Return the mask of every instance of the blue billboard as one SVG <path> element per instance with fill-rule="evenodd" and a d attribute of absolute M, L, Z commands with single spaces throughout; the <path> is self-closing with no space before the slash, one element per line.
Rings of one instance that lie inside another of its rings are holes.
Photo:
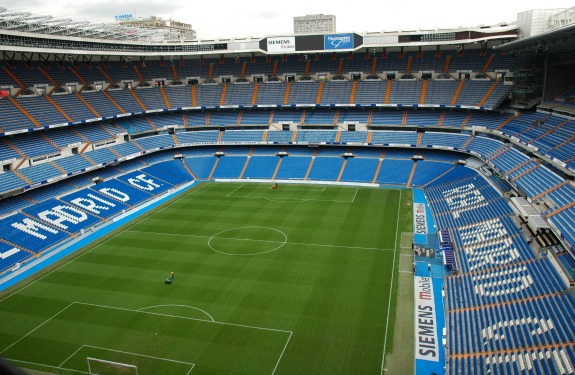
<path fill-rule="evenodd" d="M 117 20 L 128 20 L 134 18 L 132 13 L 126 13 L 124 14 L 116 15 L 113 17 Z"/>
<path fill-rule="evenodd" d="M 349 49 L 353 49 L 354 45 L 354 34 L 329 34 L 324 36 L 324 50 L 334 50 Z"/>

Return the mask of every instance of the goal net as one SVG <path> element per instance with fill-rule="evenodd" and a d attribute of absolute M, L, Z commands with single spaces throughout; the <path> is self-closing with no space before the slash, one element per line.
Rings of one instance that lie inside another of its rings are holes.
<path fill-rule="evenodd" d="M 138 375 L 138 367 L 134 365 L 116 362 L 95 358 L 87 357 L 86 359 L 88 371 L 88 374 L 95 375 Z"/>

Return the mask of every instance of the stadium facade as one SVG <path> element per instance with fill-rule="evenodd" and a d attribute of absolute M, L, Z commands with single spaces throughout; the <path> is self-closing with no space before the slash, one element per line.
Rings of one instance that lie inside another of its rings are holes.
<path fill-rule="evenodd" d="M 336 33 L 336 16 L 332 15 L 314 14 L 313 15 L 297 16 L 293 18 L 294 34 L 305 34 L 318 33 L 322 34 L 329 33 Z"/>

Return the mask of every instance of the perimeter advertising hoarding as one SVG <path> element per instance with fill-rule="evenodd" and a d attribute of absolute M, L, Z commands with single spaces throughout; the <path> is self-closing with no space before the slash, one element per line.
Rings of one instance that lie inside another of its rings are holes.
<path fill-rule="evenodd" d="M 426 210 L 425 204 L 421 203 L 414 203 L 413 208 L 414 232 L 414 234 L 424 234 L 424 235 L 428 233 L 427 223 Z"/>
<path fill-rule="evenodd" d="M 280 53 L 295 52 L 296 50 L 296 43 L 294 35 L 289 37 L 281 37 L 267 38 L 267 51 L 270 52 Z"/>
<path fill-rule="evenodd" d="M 259 48 L 270 53 L 289 53 L 294 52 L 321 51 L 352 50 L 362 46 L 363 38 L 361 35 L 353 34 L 319 34 L 315 35 L 300 35 L 285 37 L 266 38 L 259 41 Z"/>
<path fill-rule="evenodd" d="M 436 309 L 432 281 L 430 277 L 414 276 L 415 298 L 415 332 L 416 340 L 415 347 L 416 351 L 415 355 L 415 359 L 435 362 L 439 362 L 439 344 L 437 332 L 437 326 Z"/>
<path fill-rule="evenodd" d="M 324 50 L 333 50 L 354 49 L 354 34 L 329 34 L 324 36 Z"/>

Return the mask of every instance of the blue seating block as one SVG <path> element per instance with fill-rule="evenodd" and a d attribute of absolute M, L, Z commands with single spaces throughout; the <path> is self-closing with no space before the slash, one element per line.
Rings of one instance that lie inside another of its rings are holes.
<path fill-rule="evenodd" d="M 15 264 L 29 258 L 32 254 L 28 252 L 0 241 L 0 272 L 13 268 Z"/>
<path fill-rule="evenodd" d="M 143 172 L 139 171 L 135 171 L 118 177 L 116 179 L 125 183 L 128 185 L 151 194 L 158 194 L 168 190 L 174 186 L 172 184 L 154 177 Z"/>
<path fill-rule="evenodd" d="M 18 213 L 0 220 L 0 233 L 2 233 L 2 238 L 14 244 L 38 253 L 50 247 L 68 237 L 68 234 L 62 230 L 48 225 L 46 223 L 36 219 L 32 219 L 20 213 Z"/>
<path fill-rule="evenodd" d="M 145 200 L 149 199 L 153 196 L 149 193 L 115 179 L 112 179 L 98 184 L 91 187 L 92 190 L 102 193 L 105 196 L 116 200 L 128 205 L 133 206 Z"/>
<path fill-rule="evenodd" d="M 278 156 L 252 156 L 242 178 L 245 179 L 252 178 L 267 179 L 271 179 L 280 159 Z"/>
<path fill-rule="evenodd" d="M 237 179 L 240 175 L 243 168 L 245 164 L 247 157 L 243 156 L 225 156 L 220 158 L 218 165 L 214 173 L 213 178 L 226 178 Z"/>
<path fill-rule="evenodd" d="M 94 216 L 83 211 L 74 206 L 62 202 L 55 199 L 50 199 L 43 202 L 23 209 L 24 212 L 47 223 L 51 226 L 73 234 L 98 223 L 100 220 Z"/>
<path fill-rule="evenodd" d="M 144 172 L 149 175 L 160 179 L 169 183 L 173 185 L 178 185 L 188 181 L 192 181 L 194 179 L 190 174 L 185 168 L 180 160 L 169 160 L 154 164 L 149 167 L 141 169 Z"/>
<path fill-rule="evenodd" d="M 80 208 L 100 218 L 108 218 L 113 216 L 124 210 L 129 208 L 127 205 L 105 196 L 90 189 L 87 188 L 62 197 L 59 200 Z"/>

